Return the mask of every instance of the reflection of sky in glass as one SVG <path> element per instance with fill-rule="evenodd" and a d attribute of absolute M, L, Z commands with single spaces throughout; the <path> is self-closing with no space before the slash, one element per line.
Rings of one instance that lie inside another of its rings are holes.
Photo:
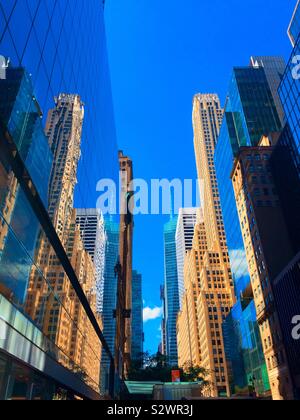
<path fill-rule="evenodd" d="M 85 115 L 82 139 L 82 154 L 78 170 L 78 184 L 76 190 L 75 203 L 77 207 L 84 208 L 95 207 L 98 196 L 96 189 L 97 182 L 102 178 L 112 178 L 118 181 L 117 147 L 111 93 L 111 87 L 108 64 L 102 2 L 98 0 L 89 0 L 69 1 L 65 0 L 44 2 L 17 0 L 16 2 L 6 1 L 1 1 L 0 8 L 0 55 L 10 57 L 12 66 L 24 66 L 32 76 L 33 90 L 44 116 L 43 120 L 44 124 L 49 109 L 54 107 L 53 98 L 61 93 L 79 94 L 85 105 Z"/>
<path fill-rule="evenodd" d="M 229 130 L 228 121 L 225 115 L 215 153 L 215 163 L 220 195 L 221 205 L 223 213 L 224 223 L 228 247 L 237 296 L 246 288 L 250 281 L 245 251 L 236 204 L 232 182 L 230 176 L 233 166 L 234 158 L 232 150 L 232 144 L 236 140 L 229 136 Z"/>
<path fill-rule="evenodd" d="M 294 48 L 281 84 L 279 88 L 279 93 L 284 109 L 286 117 L 291 133 L 293 140 L 289 140 L 288 143 L 294 156 L 295 162 L 299 169 L 300 166 L 300 159 L 299 155 L 300 149 L 300 106 L 299 102 L 300 88 L 300 80 L 295 80 L 292 75 L 293 69 L 295 68 L 295 64 L 292 61 L 294 57 L 300 55 L 300 37 L 299 37 Z M 294 154 L 294 144 L 296 146 L 296 150 Z M 298 13 L 300 14 L 300 8 Z"/>

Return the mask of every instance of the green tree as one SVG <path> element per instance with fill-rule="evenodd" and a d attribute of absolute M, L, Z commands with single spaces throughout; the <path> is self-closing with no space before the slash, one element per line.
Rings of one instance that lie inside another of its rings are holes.
<path fill-rule="evenodd" d="M 141 367 L 140 361 L 132 361 L 130 369 L 128 376 L 128 380 L 135 381 L 145 381 L 170 382 L 172 374 L 172 367 L 168 363 L 168 358 L 160 353 L 153 355 L 148 354 L 150 353 L 143 353 L 143 366 Z"/>

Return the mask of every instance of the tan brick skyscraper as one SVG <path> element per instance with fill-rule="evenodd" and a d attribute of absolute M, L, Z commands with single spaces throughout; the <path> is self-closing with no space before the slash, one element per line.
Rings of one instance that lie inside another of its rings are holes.
<path fill-rule="evenodd" d="M 203 223 L 196 224 L 193 251 L 187 256 L 186 267 L 186 276 L 189 276 L 195 290 L 197 301 L 196 316 L 198 331 L 198 343 L 199 353 L 198 358 L 201 362 L 201 366 L 207 369 L 212 386 L 210 393 L 214 396 L 230 394 L 229 380 L 226 361 L 222 328 L 223 321 L 229 312 L 235 301 L 234 289 L 226 241 L 214 162 L 214 151 L 222 120 L 223 113 L 218 96 L 209 94 L 203 95 L 195 95 L 193 108 L 194 144 L 203 213 Z M 179 328 L 178 335 L 182 334 Z"/>

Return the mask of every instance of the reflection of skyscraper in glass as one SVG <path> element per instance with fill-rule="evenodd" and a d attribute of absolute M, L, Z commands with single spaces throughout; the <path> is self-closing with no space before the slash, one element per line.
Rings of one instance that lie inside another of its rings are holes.
<path fill-rule="evenodd" d="M 81 367 L 97 384 L 99 380 L 100 370 L 100 345 L 81 305 L 58 259 L 45 234 L 40 231 L 39 240 L 39 247 L 36 251 L 35 260 L 31 273 L 26 304 L 27 312 L 36 323 L 76 365 Z M 79 95 L 60 95 L 56 101 L 56 107 L 49 111 L 46 128 L 49 144 L 54 157 L 49 188 L 49 214 L 58 235 L 69 257 L 81 286 L 89 301 L 91 307 L 96 313 L 95 271 L 91 257 L 84 249 L 80 234 L 79 228 L 76 224 L 76 212 L 73 208 L 77 169 L 79 160 L 84 110 Z M 41 274 L 55 292 L 56 296 L 64 306 L 58 309 L 56 300 L 50 292 L 48 287 L 42 287 Z M 91 352 L 91 343 L 94 351 L 98 351 L 99 355 L 95 362 Z M 64 364 L 64 359 L 60 357 L 60 362 Z"/>
<path fill-rule="evenodd" d="M 241 327 L 251 314 L 248 305 L 253 305 L 253 292 L 251 287 L 249 269 L 247 261 L 244 242 L 232 184 L 231 175 L 235 158 L 241 146 L 257 145 L 263 134 L 280 130 L 281 124 L 274 99 L 274 93 L 279 82 L 278 69 L 281 69 L 282 63 L 278 61 L 278 57 L 256 57 L 260 60 L 260 64 L 253 61 L 252 67 L 234 68 L 227 99 L 224 117 L 214 156 L 225 228 L 232 270 L 235 283 L 236 296 L 240 299 L 224 326 L 224 331 L 227 357 L 233 368 L 233 376 L 237 375 L 236 383 L 242 383 L 237 370 L 237 364 L 231 359 L 235 353 L 233 334 L 240 336 L 244 333 Z M 245 349 L 241 351 L 245 380 L 250 385 L 250 378 L 256 377 L 258 391 L 263 393 L 269 391 L 269 384 L 263 379 L 266 371 L 266 364 L 263 360 L 261 346 L 253 343 L 253 348 L 250 353 Z M 257 337 L 259 331 L 257 322 L 253 318 L 253 330 Z M 241 314 L 240 320 L 235 318 Z"/>
<path fill-rule="evenodd" d="M 166 310 L 165 317 L 166 339 L 166 350 L 169 362 L 172 366 L 176 366 L 178 363 L 177 339 L 176 324 L 177 316 L 180 308 L 179 301 L 178 273 L 177 270 L 176 247 L 176 240 L 175 238 L 177 226 L 177 217 L 173 217 L 164 227 L 164 247 L 165 269 L 165 306 Z"/>
<path fill-rule="evenodd" d="M 143 332 L 143 309 L 142 286 L 142 275 L 137 272 L 138 271 L 133 271 L 132 276 L 132 317 L 131 326 L 132 330 L 131 343 L 131 359 L 134 361 L 140 361 L 141 365 L 143 361 L 142 355 L 143 351 L 143 343 L 144 339 Z"/>
<path fill-rule="evenodd" d="M 225 228 L 228 247 L 237 295 L 246 288 L 250 280 L 246 262 L 245 251 L 236 206 L 233 188 L 230 176 L 233 166 L 234 158 L 241 146 L 257 145 L 263 133 L 281 130 L 281 125 L 274 101 L 264 69 L 260 67 L 242 67 L 233 69 L 233 75 L 230 84 L 223 123 L 220 132 L 214 156 Z"/>
<path fill-rule="evenodd" d="M 283 146 L 288 146 L 300 179 L 300 109 L 299 96 L 300 92 L 299 81 L 299 66 L 297 66 L 299 60 L 295 63 L 295 57 L 299 57 L 300 53 L 300 3 L 298 0 L 289 29 L 290 38 L 293 46 L 293 50 L 279 88 L 279 94 L 286 117 L 287 125 L 288 126 L 281 142 Z"/>
<path fill-rule="evenodd" d="M 64 241 L 65 253 L 47 215 L 48 178 L 51 167 L 51 154 L 43 130 L 49 108 L 53 110 L 53 99 L 62 92 L 80 97 L 85 104 L 85 122 L 82 128 L 81 143 L 81 154 L 77 174 L 65 170 L 65 179 L 71 176 L 70 182 L 76 184 L 74 201 L 78 208 L 95 208 L 98 195 L 95 184 L 102 178 L 118 179 L 118 169 L 116 140 L 104 24 L 103 3 L 97 0 L 69 2 L 41 2 L 17 0 L 13 2 L 0 2 L 0 54 L 11 59 L 10 88 L 1 92 L 0 106 L 2 115 L 14 115 L 12 120 L 6 119 L 1 127 L 1 181 L 1 222 L 0 226 L 1 270 L 5 275 L 0 281 L 0 318 L 5 320 L 8 331 L 20 334 L 27 344 L 12 347 L 10 339 L 0 343 L 0 363 L 10 355 L 17 365 L 19 359 L 36 369 L 33 375 L 41 386 L 36 387 L 30 382 L 14 387 L 13 383 L 21 377 L 25 378 L 24 369 L 18 365 L 20 373 L 16 378 L 12 370 L 7 370 L 7 374 L 1 377 L 0 398 L 2 389 L 7 389 L 8 380 L 11 385 L 5 398 L 14 399 L 14 388 L 24 390 L 17 398 L 52 398 L 58 391 L 58 386 L 67 388 L 71 396 L 75 394 L 87 398 L 100 398 L 94 390 L 99 385 L 90 378 L 90 371 L 97 377 L 97 369 L 92 370 L 92 366 L 99 366 L 100 330 L 88 307 L 94 309 L 94 296 L 90 288 L 93 282 L 93 266 L 89 255 L 83 250 L 79 232 L 75 223 L 76 214 L 72 210 L 72 201 L 64 185 L 61 193 L 57 180 L 52 180 L 58 194 L 63 193 L 60 211 L 65 213 L 70 221 L 69 232 L 61 213 L 55 221 L 59 237 Z M 88 334 L 97 331 L 96 343 L 86 348 L 77 327 L 80 323 Z M 14 66 L 22 67 L 33 77 L 25 76 L 22 80 L 21 89 L 24 94 L 16 96 L 18 77 L 17 72 L 13 75 Z M 59 122 L 64 122 L 64 129 L 69 132 L 68 121 L 61 114 L 62 120 L 54 121 L 58 136 L 64 137 L 65 147 L 68 143 Z M 62 341 L 63 349 L 67 348 L 67 354 L 60 352 L 56 338 L 68 330 L 72 337 Z M 23 291 L 32 279 L 36 280 L 35 297 L 30 290 L 24 298 Z M 39 254 L 44 239 L 52 244 L 52 252 Z M 8 130 L 13 139 L 9 144 L 2 140 L 3 129 Z M 26 359 L 26 346 L 30 347 L 37 358 Z M 21 195 L 21 190 L 23 196 L 17 213 L 16 194 Z M 43 226 L 37 243 L 35 226 Z M 32 275 L 36 261 L 41 261 L 42 267 L 36 267 L 36 275 Z M 61 321 L 66 323 L 59 333 L 55 328 Z M 76 365 L 81 344 L 82 364 Z M 41 268 L 45 267 L 50 254 L 47 276 Z M 7 165 L 6 152 L 15 164 Z M 9 153 L 15 146 L 20 153 L 20 157 L 15 153 Z M 18 310 L 6 300 L 4 296 L 18 306 Z M 39 301 L 38 294 L 42 297 L 39 308 L 34 305 Z M 85 297 L 78 286 L 78 281 L 85 292 Z M 51 207 L 57 197 L 51 196 Z M 68 311 L 63 303 L 70 301 Z M 85 322 L 89 319 L 93 322 L 93 327 Z M 21 315 L 21 311 L 26 311 L 26 317 Z M 22 299 L 26 302 L 25 306 L 20 304 Z M 36 327 L 44 325 L 44 331 Z M 27 90 L 29 80 L 32 86 Z M 7 248 L 8 238 L 11 244 Z"/>
<path fill-rule="evenodd" d="M 42 199 L 47 205 L 48 187 L 52 158 L 41 123 L 39 106 L 36 101 L 32 101 L 33 91 L 31 78 L 23 68 L 8 68 L 5 80 L 0 80 L 0 111 L 1 123 L 7 127 L 14 138 L 20 154 L 24 160 Z M 3 290 L 13 291 L 14 299 L 23 305 L 25 299 L 31 265 L 30 257 L 33 258 L 38 232 L 38 224 L 34 219 L 31 209 L 26 208 L 24 192 L 20 189 L 12 171 L 8 173 L 2 165 L 0 186 L 1 190 L 0 205 L 3 221 L 0 236 L 1 240 L 0 247 L 0 279 Z M 16 240 L 15 235 L 19 236 L 28 250 L 29 258 L 24 259 L 18 252 L 11 252 L 15 247 Z M 19 271 L 18 280 L 15 276 L 16 271 Z"/>
<path fill-rule="evenodd" d="M 85 248 L 91 257 L 95 267 L 96 275 L 97 303 L 97 312 L 102 314 L 103 308 L 104 280 L 105 254 L 105 230 L 103 217 L 99 211 L 95 209 L 76 209 L 76 221 L 80 228 L 81 236 Z"/>
<path fill-rule="evenodd" d="M 182 304 L 182 300 L 184 293 L 184 262 L 187 251 L 192 249 L 194 233 L 194 228 L 196 223 L 197 213 L 197 208 L 184 208 L 179 210 L 176 234 L 176 246 L 177 268 L 178 275 L 179 297 L 180 308 Z"/>

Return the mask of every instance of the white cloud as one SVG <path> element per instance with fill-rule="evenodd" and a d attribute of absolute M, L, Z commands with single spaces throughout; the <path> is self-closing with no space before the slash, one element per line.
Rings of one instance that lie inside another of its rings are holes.
<path fill-rule="evenodd" d="M 144 323 L 145 323 L 151 320 L 155 320 L 161 317 L 163 313 L 163 308 L 159 307 L 151 308 L 149 307 L 145 307 L 143 311 L 143 317 Z"/>

